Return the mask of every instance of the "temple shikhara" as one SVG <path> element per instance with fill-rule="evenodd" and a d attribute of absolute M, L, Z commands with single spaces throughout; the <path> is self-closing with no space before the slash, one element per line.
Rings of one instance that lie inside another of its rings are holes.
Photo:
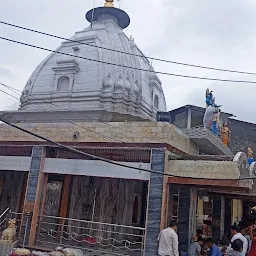
<path fill-rule="evenodd" d="M 3 236 L 0 245 L 10 242 L 8 246 L 49 251 L 58 247 L 79 249 L 87 255 L 110 255 L 153 256 L 157 255 L 158 244 L 157 237 L 161 229 L 165 228 L 171 220 L 178 220 L 179 251 L 186 252 L 192 237 L 199 228 L 218 243 L 228 238 L 231 224 L 242 222 L 256 202 L 256 188 L 253 178 L 256 174 L 256 166 L 253 153 L 256 149 L 256 125 L 235 119 L 233 115 L 225 112 L 225 102 L 215 102 L 215 93 L 208 89 L 199 104 L 206 107 L 186 105 L 168 112 L 160 79 L 147 59 L 132 38 L 128 38 L 123 31 L 130 23 L 130 18 L 126 12 L 114 7 L 114 0 L 106 0 L 105 5 L 86 12 L 86 18 L 90 25 L 86 28 L 75 33 L 69 40 L 63 41 L 59 47 L 36 67 L 25 86 L 20 99 L 20 108 L 16 111 L 0 111 L 1 119 L 60 144 L 82 151 L 85 155 L 57 146 L 2 123 L 0 125 L 0 231 Z M 102 161 L 95 156 L 111 161 Z"/>

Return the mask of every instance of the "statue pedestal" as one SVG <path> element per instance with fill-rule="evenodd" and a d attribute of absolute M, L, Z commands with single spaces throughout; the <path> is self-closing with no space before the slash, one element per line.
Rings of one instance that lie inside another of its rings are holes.
<path fill-rule="evenodd" d="M 18 241 L 10 242 L 9 243 L 5 241 L 1 240 L 0 241 L 0 256 L 5 256 L 6 254 L 9 255 L 13 248 L 17 248 L 18 246 Z"/>

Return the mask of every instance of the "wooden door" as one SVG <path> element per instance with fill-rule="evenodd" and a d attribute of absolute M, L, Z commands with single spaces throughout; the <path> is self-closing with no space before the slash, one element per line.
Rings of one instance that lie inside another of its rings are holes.
<path fill-rule="evenodd" d="M 57 226 L 58 220 L 51 217 L 59 217 L 62 189 L 63 183 L 59 181 L 50 181 L 47 183 L 47 187 L 46 192 L 44 205 L 43 216 L 48 216 L 42 218 L 42 222 L 41 227 L 42 229 L 47 231 L 47 232 L 51 231 L 54 233 L 58 228 Z M 46 225 L 45 221 L 46 222 L 48 223 Z M 48 224 L 51 223 L 53 224 Z"/>

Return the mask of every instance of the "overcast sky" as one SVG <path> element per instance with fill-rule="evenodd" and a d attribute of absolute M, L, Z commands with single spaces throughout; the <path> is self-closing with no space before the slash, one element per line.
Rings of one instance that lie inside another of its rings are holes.
<path fill-rule="evenodd" d="M 195 64 L 222 68 L 256 72 L 256 0 L 198 0 L 194 1 L 188 0 L 121 0 L 121 6 L 130 16 L 132 24 L 124 31 L 128 36 L 132 35 L 140 49 L 148 56 Z M 87 11 L 93 7 L 93 0 L 0 0 L 0 19 L 7 22 L 13 23 L 58 35 L 64 37 L 71 37 L 75 31 L 79 31 L 89 25 L 84 16 Z M 216 98 L 216 102 L 223 105 L 222 110 L 233 114 L 245 121 L 256 122 L 256 108 L 254 104 L 256 92 L 256 84 L 244 84 L 204 81 L 160 75 L 165 93 L 168 110 L 187 104 L 204 106 L 206 87 L 212 89 Z M 22 90 L 30 75 L 36 67 L 49 53 L 46 52 L 6 42 L 0 40 L 0 81 L 18 89 Z M 225 79 L 247 80 L 256 81 L 256 76 L 243 75 L 190 68 L 154 61 L 153 65 L 156 71 Z M 6 37 L 39 45 L 53 49 L 57 48 L 62 41 L 56 39 L 31 33 L 5 26 L 0 24 L 0 35 Z M 18 101 L 0 93 L 0 110 L 18 109 Z M 104 0 L 96 0 L 96 6 L 104 5 Z M 116 3 L 117 8 L 120 3 Z"/>

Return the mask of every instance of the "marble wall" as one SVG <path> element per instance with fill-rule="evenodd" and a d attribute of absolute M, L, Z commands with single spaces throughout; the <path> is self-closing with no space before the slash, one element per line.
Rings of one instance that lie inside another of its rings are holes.
<path fill-rule="evenodd" d="M 161 221 L 162 205 L 162 198 L 163 188 L 164 176 L 162 175 L 152 173 L 150 179 L 150 183 L 148 203 L 147 223 L 146 228 L 146 236 L 145 251 L 145 255 L 150 256 L 157 255 L 158 247 L 158 242 L 157 238 L 159 234 L 160 230 Z M 158 150 L 153 150 L 152 155 L 152 170 L 164 173 L 165 155 L 165 149 L 160 149 Z"/>

